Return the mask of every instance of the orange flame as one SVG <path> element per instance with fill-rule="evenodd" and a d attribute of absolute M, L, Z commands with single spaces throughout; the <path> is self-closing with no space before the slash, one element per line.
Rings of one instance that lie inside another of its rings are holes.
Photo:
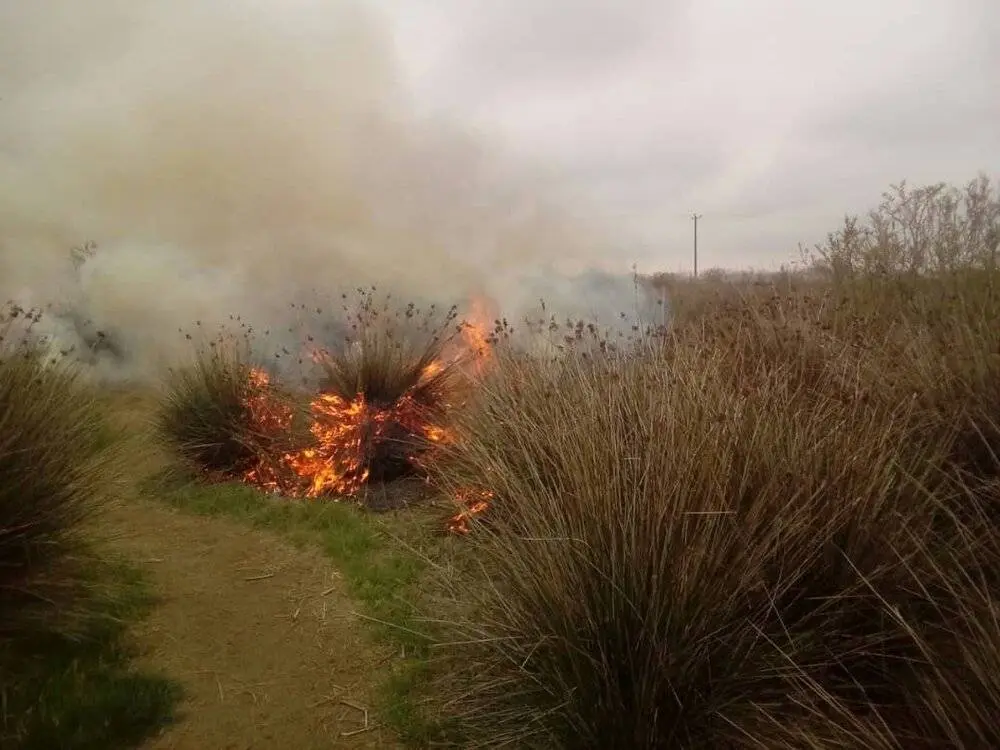
<path fill-rule="evenodd" d="M 462 535 L 468 534 L 470 530 L 469 521 L 483 513 L 489 508 L 491 500 L 496 496 L 494 492 L 487 490 L 464 488 L 457 493 L 456 500 L 464 506 L 461 510 L 450 519 L 447 527 L 449 532 Z"/>
<path fill-rule="evenodd" d="M 362 466 L 361 446 L 367 409 L 363 396 L 349 402 L 333 394 L 322 394 L 310 403 L 313 421 L 309 427 L 317 445 L 293 454 L 285 454 L 284 459 L 297 476 L 308 480 L 305 497 L 316 497 L 329 493 L 349 495 L 355 493 L 368 478 L 368 470 Z"/>
<path fill-rule="evenodd" d="M 286 434 L 292 426 L 293 414 L 292 408 L 274 397 L 269 374 L 261 368 L 252 368 L 249 373 L 246 403 L 251 415 L 254 437 L 258 439 L 272 439 L 277 436 Z M 270 491 L 278 491 L 281 486 L 279 471 L 266 451 L 258 449 L 256 466 L 247 471 L 245 478 L 249 483 Z"/>
<path fill-rule="evenodd" d="M 429 445 L 446 443 L 450 437 L 447 429 L 428 420 L 425 412 L 408 393 L 389 408 L 369 404 L 362 393 L 350 401 L 331 393 L 320 393 L 309 403 L 311 444 L 298 450 L 283 452 L 276 461 L 263 452 L 254 468 L 245 473 L 244 480 L 258 487 L 292 496 L 313 498 L 329 495 L 349 496 L 357 493 L 368 481 L 370 470 L 366 465 L 367 451 L 380 441 L 394 439 L 393 430 L 400 430 L 426 440 Z M 288 432 L 292 425 L 293 409 L 274 397 L 267 372 L 255 369 L 250 372 L 250 393 L 247 400 L 252 416 L 254 431 L 271 436 Z M 424 378 L 439 372 L 443 365 L 434 362 L 425 371 Z"/>
<path fill-rule="evenodd" d="M 474 374 L 479 377 L 484 373 L 487 366 L 492 357 L 492 350 L 490 338 L 491 323 L 492 317 L 485 298 L 473 297 L 470 303 L 470 309 L 461 326 L 461 336 L 465 347 L 474 357 Z"/>
<path fill-rule="evenodd" d="M 453 432 L 433 421 L 409 393 L 390 406 L 369 403 L 363 393 L 349 400 L 332 393 L 320 393 L 310 400 L 308 412 L 308 437 L 302 436 L 308 444 L 275 451 L 278 437 L 291 438 L 295 410 L 274 391 L 268 373 L 255 367 L 249 374 L 247 405 L 251 413 L 253 431 L 269 438 L 262 446 L 255 466 L 244 474 L 244 481 L 269 491 L 292 497 L 352 496 L 363 488 L 370 478 L 369 458 L 374 447 L 381 441 L 391 441 L 401 433 L 426 441 L 426 447 L 446 445 L 454 439 Z M 469 314 L 460 327 L 461 351 L 451 365 L 438 361 L 430 363 L 422 374 L 421 383 L 438 374 L 446 367 L 458 364 L 471 354 L 474 374 L 481 376 L 492 358 L 491 316 L 485 299 L 472 298 Z M 464 507 L 446 524 L 451 533 L 468 534 L 470 520 L 487 509 L 494 494 L 489 490 L 461 490 L 454 499 Z M 423 459 L 417 455 L 408 457 L 413 465 L 419 465 Z M 313 351 L 310 356 L 317 361 L 325 355 L 322 351 Z"/>

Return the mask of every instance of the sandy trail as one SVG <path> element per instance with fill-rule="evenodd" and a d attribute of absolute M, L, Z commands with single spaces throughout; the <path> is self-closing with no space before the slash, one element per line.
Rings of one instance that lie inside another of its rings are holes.
<path fill-rule="evenodd" d="M 196 517 L 138 499 L 111 509 L 106 520 L 116 546 L 150 574 L 161 603 L 135 630 L 149 665 L 180 681 L 186 692 L 179 721 L 147 744 L 148 750 L 307 750 L 311 748 L 398 748 L 391 731 L 381 728 L 372 706 L 374 689 L 393 655 L 379 651 L 366 637 L 338 574 L 319 551 L 295 548 L 276 536 L 227 519 Z M 362 732 L 366 715 L 358 707 L 369 709 L 369 730 Z"/>

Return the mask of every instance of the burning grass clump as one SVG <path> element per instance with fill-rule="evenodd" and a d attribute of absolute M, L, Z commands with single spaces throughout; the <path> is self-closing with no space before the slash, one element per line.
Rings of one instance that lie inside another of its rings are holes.
<path fill-rule="evenodd" d="M 390 299 L 376 300 L 374 289 L 358 289 L 359 300 L 352 305 L 345 294 L 344 315 L 333 328 L 348 331 L 345 340 L 319 342 L 314 334 L 306 334 L 301 353 L 281 348 L 286 360 L 299 356 L 300 365 L 316 366 L 320 377 L 299 372 L 303 386 L 292 392 L 252 362 L 249 332 L 236 344 L 232 338 L 199 348 L 192 365 L 172 372 L 160 414 L 160 431 L 187 462 L 215 478 L 240 480 L 285 496 L 311 498 L 356 496 L 367 485 L 425 472 L 429 451 L 448 440 L 447 421 L 475 364 L 488 355 L 486 348 L 477 346 L 480 328 L 458 318 L 457 306 L 441 311 L 433 305 L 423 312 L 412 304 L 400 309 L 392 308 Z"/>
<path fill-rule="evenodd" d="M 865 351 L 833 336 L 782 349 L 786 359 L 750 355 L 686 333 L 647 358 L 597 360 L 575 356 L 543 362 L 501 357 L 461 424 L 440 481 L 456 491 L 471 484 L 492 493 L 488 524 L 476 524 L 468 538 L 476 570 L 446 582 L 453 610 L 467 615 L 448 625 L 440 646 L 442 678 L 432 706 L 475 746 L 681 748 L 980 747 L 996 745 L 998 694 L 991 666 L 997 655 L 996 529 L 983 519 L 998 496 L 962 483 L 949 468 L 958 428 L 929 430 L 920 400 L 890 398 L 886 391 L 850 393 L 848 375 L 871 372 Z"/>
<path fill-rule="evenodd" d="M 273 387 L 267 372 L 253 363 L 249 345 L 224 335 L 197 348 L 192 362 L 169 372 L 157 417 L 158 432 L 188 466 L 216 478 L 241 479 L 251 478 L 264 482 L 275 481 L 273 465 L 281 456 L 291 433 L 294 412 L 290 400 Z"/>
<path fill-rule="evenodd" d="M 471 350 L 461 338 L 471 325 L 458 320 L 457 306 L 440 312 L 434 305 L 423 311 L 411 303 L 402 309 L 391 309 L 389 302 L 377 303 L 373 290 L 359 289 L 359 302 L 348 314 L 350 334 L 338 350 L 318 352 L 317 360 L 323 371 L 319 397 L 312 402 L 313 422 L 312 432 L 318 444 L 316 452 L 333 470 L 314 473 L 314 490 L 331 481 L 337 490 L 351 492 L 368 482 L 386 482 L 423 471 L 422 459 L 431 448 L 447 439 L 448 412 L 456 406 L 463 380 L 462 370 L 470 358 L 485 354 Z M 311 469 L 308 459 L 297 463 Z"/>
<path fill-rule="evenodd" d="M 108 492 L 111 474 L 110 432 L 99 407 L 77 371 L 67 362 L 46 360 L 32 343 L 31 330 L 41 314 L 8 304 L 0 314 L 0 641 L 37 631 L 50 622 L 61 621 L 86 599 L 84 524 Z"/>

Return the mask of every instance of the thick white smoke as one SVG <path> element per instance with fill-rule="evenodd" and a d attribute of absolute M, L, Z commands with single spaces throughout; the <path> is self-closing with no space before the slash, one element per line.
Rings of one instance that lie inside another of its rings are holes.
<path fill-rule="evenodd" d="M 153 373 L 187 344 L 177 331 L 199 320 L 211 327 L 235 313 L 279 328 L 290 303 L 317 288 L 331 292 L 373 283 L 397 297 L 457 301 L 484 295 L 511 316 L 541 295 L 566 314 L 584 314 L 593 304 L 578 287 L 534 282 L 529 300 L 522 277 L 551 278 L 566 270 L 619 262 L 602 233 L 534 190 L 529 170 L 493 158 L 489 147 L 452 127 L 415 118 L 397 74 L 386 26 L 369 9 L 352 2 L 181 0 L 36 0 L 0 4 L 0 296 L 29 304 L 57 303 L 96 330 L 114 330 L 130 353 L 130 374 Z M 70 248 L 93 239 L 99 250 L 77 269 L 71 262 Z M 64 322 L 50 332 L 68 346 L 81 328 Z M 630 309 L 631 293 L 620 299 L 603 298 L 597 306 Z"/>

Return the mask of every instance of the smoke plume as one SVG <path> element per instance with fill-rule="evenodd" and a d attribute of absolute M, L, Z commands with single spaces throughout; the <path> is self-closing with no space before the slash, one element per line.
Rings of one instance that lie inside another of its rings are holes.
<path fill-rule="evenodd" d="M 436 299 L 446 304 L 480 296 L 513 317 L 539 296 L 572 315 L 590 305 L 564 274 L 616 260 L 604 234 L 557 200 L 534 189 L 529 168 L 496 157 L 489 145 L 441 121 L 417 118 L 399 74 L 386 24 L 370 9 L 352 2 L 180 0 L 34 0 L 0 5 L 0 296 L 28 305 L 56 304 L 64 314 L 49 331 L 60 346 L 85 344 L 86 330 L 114 331 L 130 354 L 130 375 L 153 372 L 187 345 L 178 331 L 198 319 L 212 326 L 234 314 L 279 327 L 290 303 L 309 294 L 373 284 L 400 299 Z M 74 264 L 70 248 L 95 241 L 97 250 Z M 631 294 L 599 304 L 631 307 Z M 560 285 L 536 281 L 561 277 Z"/>

